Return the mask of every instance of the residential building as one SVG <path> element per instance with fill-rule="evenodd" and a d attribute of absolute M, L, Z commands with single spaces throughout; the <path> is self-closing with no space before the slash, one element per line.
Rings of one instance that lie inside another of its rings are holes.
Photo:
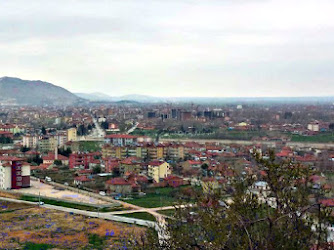
<path fill-rule="evenodd" d="M 105 142 L 117 146 L 127 146 L 134 145 L 137 141 L 137 137 L 135 136 L 124 134 L 111 134 L 113 135 L 109 135 L 105 136 Z"/>
<path fill-rule="evenodd" d="M 74 153 L 70 155 L 69 160 L 69 167 L 72 168 L 76 168 L 89 169 L 89 165 L 96 162 L 95 159 L 96 156 L 100 156 L 100 153 L 89 153 L 77 152 L 79 153 Z"/>
<path fill-rule="evenodd" d="M 23 146 L 25 147 L 34 149 L 37 148 L 39 140 L 39 137 L 36 135 L 24 135 L 23 138 Z"/>
<path fill-rule="evenodd" d="M 30 165 L 27 163 L 23 162 L 23 158 L 10 157 L 0 156 L 0 189 L 18 189 L 31 186 L 30 185 Z"/>
<path fill-rule="evenodd" d="M 77 128 L 69 128 L 71 129 L 67 129 L 67 141 L 77 141 Z"/>
<path fill-rule="evenodd" d="M 148 168 L 148 176 L 152 178 L 155 182 L 159 183 L 161 180 L 165 178 L 171 174 L 171 168 L 169 164 L 167 162 L 163 161 L 153 161 L 149 163 Z"/>

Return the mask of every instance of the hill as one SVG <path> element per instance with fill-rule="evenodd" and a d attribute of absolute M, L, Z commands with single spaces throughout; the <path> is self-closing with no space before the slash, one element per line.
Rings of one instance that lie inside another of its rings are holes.
<path fill-rule="evenodd" d="M 2 77 L 0 80 L 0 104 L 29 105 L 57 105 L 55 106 L 72 105 L 77 104 L 81 99 L 67 90 L 58 86 L 54 85 L 50 83 L 37 80 L 30 81 L 17 78 L 9 77 Z"/>

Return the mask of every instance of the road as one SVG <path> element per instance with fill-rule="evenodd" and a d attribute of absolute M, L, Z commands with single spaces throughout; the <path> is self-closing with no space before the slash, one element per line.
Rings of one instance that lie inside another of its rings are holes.
<path fill-rule="evenodd" d="M 96 118 L 92 117 L 95 128 L 93 128 L 91 133 L 89 135 L 85 136 L 81 136 L 79 139 L 79 141 L 104 141 L 104 138 L 106 134 L 104 130 L 101 127 L 97 121 Z"/>
<path fill-rule="evenodd" d="M 126 134 L 130 134 L 131 133 L 138 127 L 139 123 L 140 122 L 136 122 L 134 126 L 127 131 Z"/>
<path fill-rule="evenodd" d="M 72 213 L 86 216 L 91 217 L 104 219 L 113 221 L 126 223 L 135 224 L 148 227 L 156 228 L 156 226 L 157 226 L 155 222 L 143 220 L 139 219 L 116 216 L 110 213 L 102 213 L 87 211 L 70 208 L 63 207 L 46 204 L 39 206 L 46 209 L 52 209 L 64 212 Z M 37 206 L 39 205 L 35 202 L 24 201 L 15 199 L 0 197 L 0 200 L 17 203 L 33 205 Z"/>

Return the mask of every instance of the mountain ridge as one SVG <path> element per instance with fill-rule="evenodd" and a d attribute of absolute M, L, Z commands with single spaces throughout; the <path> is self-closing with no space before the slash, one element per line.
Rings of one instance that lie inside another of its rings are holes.
<path fill-rule="evenodd" d="M 55 106 L 73 105 L 80 102 L 81 98 L 78 97 L 69 91 L 64 88 L 55 85 L 51 83 L 39 80 L 24 80 L 20 78 L 4 76 L 0 78 L 0 103 L 4 104 L 23 105 L 57 105 Z"/>

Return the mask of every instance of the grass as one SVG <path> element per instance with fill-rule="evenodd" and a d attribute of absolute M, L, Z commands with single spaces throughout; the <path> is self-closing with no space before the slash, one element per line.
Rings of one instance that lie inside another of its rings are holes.
<path fill-rule="evenodd" d="M 80 142 L 79 143 L 79 147 L 80 151 L 86 151 L 93 152 L 100 151 L 101 149 L 101 144 L 100 142 L 90 141 L 82 141 Z"/>
<path fill-rule="evenodd" d="M 162 136 L 161 138 L 180 139 L 212 139 L 231 140 L 251 140 L 256 137 L 259 137 L 268 136 L 266 132 L 264 131 L 238 131 L 232 130 L 230 131 L 216 131 L 211 133 L 193 134 L 170 134 Z"/>
<path fill-rule="evenodd" d="M 296 142 L 306 142 L 321 143 L 325 143 L 334 142 L 334 134 L 332 133 L 319 133 L 319 134 L 311 136 L 293 135 L 291 137 L 291 141 Z"/>
<path fill-rule="evenodd" d="M 165 215 L 171 217 L 175 215 L 175 209 L 169 209 L 167 210 L 156 211 L 160 214 Z"/>
<path fill-rule="evenodd" d="M 27 243 L 26 243 L 23 249 L 26 250 L 45 250 L 54 248 L 54 246 L 47 244 L 42 244 L 29 242 Z"/>
<path fill-rule="evenodd" d="M 87 205 L 83 205 L 69 202 L 55 200 L 53 199 L 44 198 L 44 197 L 40 199 L 46 204 L 52 205 L 59 206 L 76 209 L 88 211 L 98 212 L 98 207 L 93 205 L 91 206 Z M 39 198 L 34 196 L 22 195 L 21 198 L 21 200 L 29 201 L 34 202 L 38 202 L 39 200 Z M 105 212 L 122 211 L 122 208 L 111 208 L 105 207 L 100 209 L 99 208 L 99 212 Z"/>
<path fill-rule="evenodd" d="M 153 221 L 155 222 L 156 220 L 154 216 L 146 212 L 136 212 L 138 213 L 133 213 L 118 215 L 119 216 L 131 218 L 140 219 L 144 220 Z"/>
<path fill-rule="evenodd" d="M 147 197 L 139 198 L 135 198 L 132 200 L 127 200 L 128 203 L 139 206 L 147 208 L 151 208 L 160 207 L 169 206 L 173 205 L 177 203 L 177 201 L 175 198 L 171 197 L 164 196 L 152 194 L 149 194 L 145 196 Z"/>
<path fill-rule="evenodd" d="M 157 136 L 158 130 L 154 129 L 155 130 L 147 130 L 138 129 L 134 130 L 131 134 L 131 135 L 146 136 L 154 138 Z"/>
<path fill-rule="evenodd" d="M 173 196 L 180 190 L 184 187 L 175 188 L 169 187 L 165 187 L 167 188 L 157 188 L 147 191 L 147 192 L 146 196 L 140 197 L 135 197 L 131 200 L 126 200 L 126 202 L 139 206 L 147 208 L 153 208 L 158 207 L 171 206 L 178 203 L 178 199 Z"/>

